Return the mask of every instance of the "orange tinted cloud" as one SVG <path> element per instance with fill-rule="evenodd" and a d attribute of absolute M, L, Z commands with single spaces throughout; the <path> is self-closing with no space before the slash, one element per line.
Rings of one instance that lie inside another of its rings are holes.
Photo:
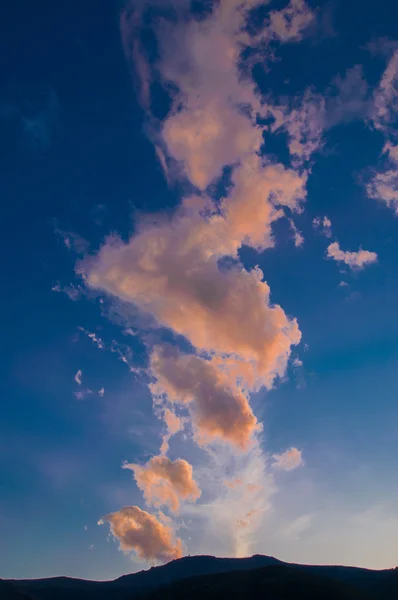
<path fill-rule="evenodd" d="M 254 110 L 260 110 L 260 102 L 256 96 L 254 82 L 240 73 L 237 64 L 244 40 L 249 41 L 243 31 L 248 9 L 261 1 L 253 2 L 222 0 L 207 19 L 199 21 L 195 20 L 178 24 L 170 24 L 159 31 L 160 54 L 159 69 L 165 81 L 173 81 L 179 90 L 172 113 L 163 126 L 162 135 L 169 154 L 183 165 L 187 177 L 197 188 L 204 189 L 220 174 L 224 165 L 236 163 L 246 155 L 258 151 L 262 143 L 262 130 L 256 124 Z M 242 104 L 249 108 L 244 114 L 241 108 Z"/>
<path fill-rule="evenodd" d="M 262 220 L 263 214 L 251 204 L 246 204 L 250 214 L 252 208 L 257 217 L 251 221 L 244 216 L 245 212 L 234 196 L 226 218 L 216 215 L 206 220 L 198 214 L 186 215 L 179 213 L 170 221 L 157 226 L 144 227 L 125 244 L 120 240 L 109 239 L 92 262 L 86 264 L 87 278 L 90 287 L 102 289 L 123 300 L 135 304 L 145 312 L 150 313 L 163 325 L 186 337 L 199 350 L 225 355 L 237 355 L 245 362 L 251 362 L 265 385 L 271 386 L 276 375 L 283 375 L 292 345 L 299 343 L 301 336 L 296 320 L 288 318 L 279 306 L 270 304 L 270 287 L 262 279 L 263 275 L 258 267 L 248 272 L 238 263 L 226 269 L 220 268 L 219 259 L 227 255 L 235 256 L 238 248 L 245 239 L 261 245 L 266 225 Z M 282 197 L 284 193 L 281 188 L 282 173 L 278 167 L 273 174 L 275 196 Z M 296 191 L 296 184 L 287 179 L 286 189 Z M 248 187 L 242 186 L 241 198 Z M 254 180 L 259 190 L 261 181 Z"/>
<path fill-rule="evenodd" d="M 235 170 L 232 176 L 233 187 L 228 197 L 223 203 L 223 207 L 227 228 L 227 234 L 237 248 L 244 244 L 259 250 L 265 249 L 273 246 L 272 233 L 271 227 L 273 223 L 284 215 L 281 207 L 287 207 L 294 211 L 298 209 L 301 201 L 306 197 L 305 185 L 307 177 L 305 173 L 299 173 L 291 169 L 287 169 L 281 164 L 272 164 L 265 162 L 257 155 L 253 154 L 243 160 Z"/>
<path fill-rule="evenodd" d="M 245 28 L 249 10 L 257 5 L 264 4 L 263 0 L 222 0 L 213 6 L 212 12 L 206 19 L 185 21 L 164 25 L 158 31 L 160 54 L 158 70 L 165 81 L 172 81 L 179 91 L 175 96 L 171 113 L 164 123 L 161 134 L 169 155 L 181 163 L 189 180 L 200 189 L 204 189 L 221 173 L 224 166 L 236 164 L 259 151 L 262 144 L 262 127 L 257 124 L 256 115 L 268 113 L 268 107 L 260 97 L 253 81 L 239 66 L 241 53 L 245 46 L 254 46 L 258 43 L 270 42 L 275 38 L 283 42 L 298 41 L 302 36 L 303 31 L 312 22 L 314 15 L 303 0 L 293 0 L 281 11 L 271 11 L 264 30 L 257 36 L 251 37 Z"/>
<path fill-rule="evenodd" d="M 135 551 L 139 557 L 148 561 L 153 560 L 164 562 L 182 557 L 182 542 L 180 538 L 175 539 L 174 533 L 171 527 L 163 524 L 154 516 L 142 510 L 136 506 L 127 506 L 117 512 L 106 515 L 100 522 L 101 525 L 105 521 L 109 523 L 113 536 L 119 540 L 121 549 L 125 551 Z"/>
<path fill-rule="evenodd" d="M 290 471 L 295 469 L 303 465 L 302 452 L 296 448 L 292 448 L 279 455 L 277 454 L 273 455 L 272 457 L 275 461 L 272 466 L 275 468 L 279 468 L 286 471 Z"/>
<path fill-rule="evenodd" d="M 173 461 L 164 456 L 156 456 L 151 459 L 143 466 L 135 464 L 125 464 L 124 467 L 133 471 L 138 487 L 143 491 L 144 497 L 147 503 L 156 507 L 167 505 L 174 512 L 178 512 L 180 506 L 180 502 L 186 500 L 194 502 L 200 497 L 201 492 L 193 478 L 192 467 L 187 461 L 180 459 Z"/>
<path fill-rule="evenodd" d="M 378 257 L 376 253 L 367 251 L 361 249 L 357 252 L 345 251 L 341 250 L 338 242 L 334 242 L 328 246 L 327 251 L 327 256 L 337 261 L 343 262 L 353 269 L 361 269 L 370 264 L 377 262 Z"/>
<path fill-rule="evenodd" d="M 167 426 L 168 431 L 170 435 L 174 435 L 175 434 L 182 429 L 183 426 L 182 421 L 178 416 L 169 409 L 165 409 L 163 416 L 165 422 Z"/>
<path fill-rule="evenodd" d="M 238 261 L 238 250 L 244 244 L 260 250 L 273 246 L 272 224 L 284 215 L 283 209 L 298 210 L 305 197 L 306 174 L 263 159 L 258 153 L 263 142 L 262 129 L 257 122 L 257 114 L 268 110 L 258 97 L 254 82 L 242 72 L 238 64 L 243 46 L 252 42 L 244 26 L 250 9 L 261 4 L 262 0 L 224 0 L 215 4 L 210 15 L 201 20 L 164 21 L 158 31 L 159 53 L 157 68 L 165 81 L 173 81 L 177 88 L 175 104 L 163 125 L 161 135 L 167 152 L 183 165 L 186 175 L 195 186 L 204 190 L 226 165 L 234 165 L 231 190 L 218 207 L 209 198 L 200 200 L 206 208 L 204 217 L 199 203 L 186 199 L 172 217 L 153 226 L 142 224 L 127 244 L 118 239 L 109 239 L 87 270 L 87 281 L 91 287 L 102 289 L 154 316 L 159 323 L 186 337 L 198 351 L 225 356 L 233 354 L 239 358 L 234 367 L 236 374 L 242 366 L 241 378 L 251 369 L 251 381 L 271 387 L 275 377 L 284 374 L 291 346 L 298 343 L 301 337 L 296 321 L 288 318 L 280 307 L 270 305 L 270 290 L 258 268 L 247 272 Z M 278 37 L 296 39 L 310 12 L 302 0 L 293 0 L 281 15 L 281 23 L 292 30 Z M 225 257 L 234 257 L 236 264 L 227 269 L 220 269 L 219 260 Z M 272 20 L 278 18 L 274 10 Z"/>
<path fill-rule="evenodd" d="M 252 412 L 247 398 L 241 390 L 231 383 L 226 375 L 211 362 L 192 355 L 183 355 L 176 348 L 159 346 L 154 349 L 151 359 L 151 371 L 157 382 L 151 386 L 155 396 L 164 394 L 170 402 L 188 405 L 193 423 L 195 439 L 201 446 L 215 440 L 227 441 L 242 449 L 247 449 L 254 433 L 260 429 L 255 417 Z"/>

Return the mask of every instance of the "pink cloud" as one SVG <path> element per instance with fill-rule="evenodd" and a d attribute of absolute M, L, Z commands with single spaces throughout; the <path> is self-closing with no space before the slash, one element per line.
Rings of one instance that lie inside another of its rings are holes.
<path fill-rule="evenodd" d="M 327 247 L 327 257 L 339 262 L 343 262 L 352 269 L 361 269 L 370 264 L 374 264 L 379 259 L 376 253 L 360 249 L 358 252 L 345 251 L 341 250 L 338 242 L 334 242 Z"/>
<path fill-rule="evenodd" d="M 154 516 L 136 506 L 126 506 L 117 512 L 111 513 L 103 517 L 99 524 L 106 522 L 110 524 L 112 534 L 120 543 L 120 548 L 124 551 L 135 551 L 138 557 L 150 561 L 156 561 L 165 562 L 182 557 L 182 543 L 181 539 L 175 537 L 172 527 L 163 524 Z"/>
<path fill-rule="evenodd" d="M 282 469 L 286 471 L 290 471 L 304 465 L 302 458 L 302 452 L 296 448 L 290 448 L 290 449 L 281 454 L 275 454 L 271 457 L 274 459 L 273 467 L 275 468 Z"/>
<path fill-rule="evenodd" d="M 132 470 L 138 486 L 143 492 L 146 503 L 153 506 L 158 507 L 166 505 L 174 512 L 178 512 L 182 501 L 187 501 L 194 502 L 200 497 L 201 492 L 193 478 L 192 467 L 187 461 L 180 459 L 173 461 L 164 456 L 156 456 L 151 459 L 143 466 L 135 464 L 125 464 L 123 468 Z"/>

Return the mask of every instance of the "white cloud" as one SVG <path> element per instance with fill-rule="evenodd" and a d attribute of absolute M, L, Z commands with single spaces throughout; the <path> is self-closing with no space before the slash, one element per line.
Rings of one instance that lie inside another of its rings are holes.
<path fill-rule="evenodd" d="M 185 521 L 190 520 L 190 533 L 195 553 L 240 557 L 252 555 L 260 542 L 260 528 L 272 510 L 272 499 L 277 490 L 273 476 L 267 468 L 267 460 L 258 445 L 245 454 L 239 456 L 227 447 L 219 447 L 209 454 L 209 463 L 195 469 L 197 481 L 200 487 L 206 491 L 206 502 L 198 503 L 194 505 L 185 505 L 181 511 Z"/>
<path fill-rule="evenodd" d="M 51 287 L 53 292 L 64 293 L 68 296 L 71 301 L 77 301 L 81 297 L 84 292 L 82 287 L 79 285 L 75 286 L 73 283 L 63 286 L 58 282 Z"/>
<path fill-rule="evenodd" d="M 78 370 L 74 378 L 74 381 L 80 386 L 82 383 L 82 374 L 83 376 L 82 370 Z"/>
<path fill-rule="evenodd" d="M 98 349 L 104 349 L 105 347 L 103 340 L 94 332 L 90 332 L 83 328 L 83 327 L 79 326 L 78 329 L 82 332 L 96 345 Z"/>

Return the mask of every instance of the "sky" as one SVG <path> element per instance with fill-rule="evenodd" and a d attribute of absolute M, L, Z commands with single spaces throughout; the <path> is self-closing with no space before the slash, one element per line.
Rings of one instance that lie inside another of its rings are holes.
<path fill-rule="evenodd" d="M 248 556 L 259 552 L 292 562 L 386 568 L 398 565 L 398 492 L 396 448 L 398 436 L 398 324 L 396 313 L 398 298 L 398 72 L 397 5 L 395 0 L 288 0 L 136 0 L 132 3 L 112 0 L 59 3 L 43 0 L 1 5 L 0 153 L 3 342 L 0 440 L 0 578 L 24 578 L 64 575 L 105 580 L 188 555 Z"/>

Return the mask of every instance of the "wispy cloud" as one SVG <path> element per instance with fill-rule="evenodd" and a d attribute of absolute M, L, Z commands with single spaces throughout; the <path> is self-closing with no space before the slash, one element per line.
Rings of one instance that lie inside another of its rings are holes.
<path fill-rule="evenodd" d="M 94 332 L 90 332 L 83 328 L 83 327 L 79 326 L 78 329 L 82 332 L 96 345 L 98 349 L 104 349 L 105 347 L 103 340 Z"/>
<path fill-rule="evenodd" d="M 84 292 L 83 287 L 79 285 L 74 285 L 73 283 L 63 286 L 58 282 L 53 285 L 51 289 L 53 292 L 62 293 L 66 294 L 70 300 L 75 301 L 79 300 Z"/>
<path fill-rule="evenodd" d="M 307 88 L 302 95 L 291 99 L 275 100 L 274 104 L 269 104 L 268 109 L 274 120 L 270 127 L 272 133 L 286 132 L 288 139 L 288 147 L 292 160 L 292 164 L 297 168 L 301 168 L 311 162 L 314 154 L 323 150 L 327 131 L 339 124 L 346 123 L 354 120 L 367 118 L 371 114 L 372 104 L 368 86 L 361 65 L 356 65 L 347 70 L 343 76 L 336 76 L 322 93 L 311 87 Z"/>

